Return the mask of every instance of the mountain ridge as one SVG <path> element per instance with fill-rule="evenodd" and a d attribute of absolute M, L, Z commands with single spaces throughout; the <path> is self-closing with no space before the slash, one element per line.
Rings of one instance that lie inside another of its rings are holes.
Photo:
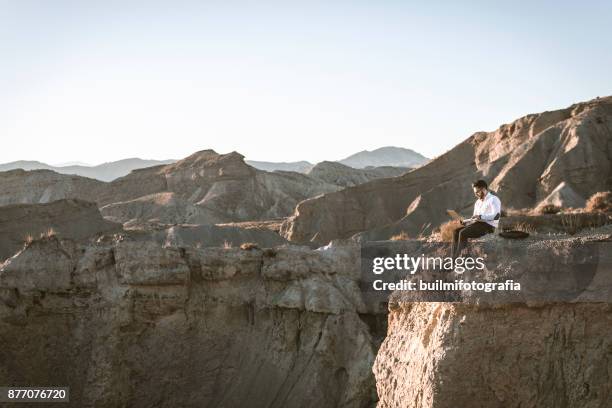
<path fill-rule="evenodd" d="M 157 160 L 132 157 L 113 161 L 106 162 L 96 165 L 73 164 L 59 165 L 54 165 L 34 160 L 19 160 L 0 164 L 0 172 L 17 169 L 30 170 L 52 170 L 59 174 L 76 175 L 107 182 L 126 176 L 132 171 L 146 168 L 175 163 L 178 159 Z M 354 154 L 344 159 L 334 161 L 356 169 L 363 169 L 369 167 L 416 167 L 429 159 L 412 150 L 398 147 L 388 146 L 370 151 L 365 150 Z M 280 162 L 245 160 L 247 164 L 257 169 L 271 172 L 276 171 L 291 171 L 306 174 L 319 163 L 312 163 L 306 160 L 291 162 Z M 381 152 L 399 154 L 405 151 L 409 155 L 413 155 L 418 158 L 414 160 L 387 159 L 375 156 Z M 359 168 L 344 162 L 358 156 Z"/>
<path fill-rule="evenodd" d="M 425 164 L 429 159 L 417 152 L 411 149 L 392 146 L 384 146 L 371 151 L 366 150 L 356 153 L 338 161 L 340 163 L 355 168 L 361 169 L 369 167 L 378 167 L 385 166 L 414 168 Z"/>
<path fill-rule="evenodd" d="M 8 171 L 16 169 L 31 170 L 52 170 L 59 174 L 76 175 L 108 182 L 128 174 L 133 170 L 167 164 L 174 162 L 176 160 L 151 160 L 136 158 L 128 158 L 115 161 L 107 162 L 93 166 L 74 165 L 64 166 L 54 166 L 39 161 L 21 160 L 0 164 L 0 171 Z"/>
<path fill-rule="evenodd" d="M 609 191 L 612 187 L 612 151 L 609 147 L 612 140 L 612 96 L 574 104 L 563 109 L 524 116 L 491 132 L 476 132 L 447 152 L 424 165 L 399 177 L 376 180 L 301 202 L 292 217 L 283 224 L 282 232 L 287 239 L 298 242 L 312 241 L 322 245 L 336 238 L 346 238 L 359 234 L 365 239 L 386 239 L 404 231 L 412 236 L 430 232 L 446 220 L 446 209 L 451 208 L 468 213 L 474 202 L 471 183 L 478 179 L 485 179 L 501 199 L 503 208 L 534 208 L 549 197 L 557 188 L 572 189 L 582 200 L 599 191 Z"/>

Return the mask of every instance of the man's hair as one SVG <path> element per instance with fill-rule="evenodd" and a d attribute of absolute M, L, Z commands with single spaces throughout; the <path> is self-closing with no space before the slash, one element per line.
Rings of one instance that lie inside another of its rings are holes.
<path fill-rule="evenodd" d="M 475 188 L 483 188 L 488 189 L 488 184 L 483 180 L 477 180 L 471 185 Z"/>

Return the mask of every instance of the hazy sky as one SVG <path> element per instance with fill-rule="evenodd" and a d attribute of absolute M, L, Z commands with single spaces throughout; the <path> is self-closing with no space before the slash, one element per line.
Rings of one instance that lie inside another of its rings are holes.
<path fill-rule="evenodd" d="M 250 159 L 277 161 L 339 159 L 356 151 L 388 145 L 410 147 L 430 157 L 444 152 L 477 130 L 490 130 L 527 113 L 563 108 L 575 102 L 612 94 L 612 1 L 411 2 L 407 1 L 164 1 L 0 1 L 0 162 L 27 159 L 56 163 L 74 161 L 97 163 L 128 157 L 157 158 L 181 158 L 197 150 L 212 148 L 219 152 L 239 151 Z"/>

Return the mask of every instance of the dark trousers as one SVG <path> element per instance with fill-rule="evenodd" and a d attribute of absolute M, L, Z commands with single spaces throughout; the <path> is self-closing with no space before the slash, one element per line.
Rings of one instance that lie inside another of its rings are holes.
<path fill-rule="evenodd" d="M 453 242 L 451 252 L 451 256 L 454 258 L 458 257 L 465 246 L 468 238 L 477 238 L 485 235 L 494 232 L 494 227 L 487 223 L 482 221 L 478 221 L 469 225 L 461 227 L 455 230 L 453 236 Z"/>

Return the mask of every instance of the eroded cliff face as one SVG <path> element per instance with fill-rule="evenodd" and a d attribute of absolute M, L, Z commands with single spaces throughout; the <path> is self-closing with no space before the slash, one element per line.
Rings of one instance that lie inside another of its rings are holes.
<path fill-rule="evenodd" d="M 374 368 L 380 400 L 378 408 L 401 407 L 437 408 L 448 407 L 509 407 L 594 407 L 602 408 L 612 406 L 612 338 L 609 333 L 612 322 L 612 307 L 608 304 L 553 304 L 534 306 L 522 304 L 493 307 L 447 303 L 425 303 L 403 304 L 391 304 L 389 319 L 389 332 L 378 354 Z"/>
<path fill-rule="evenodd" d="M 609 328 L 612 323 L 612 225 L 571 235 L 535 234 L 522 242 L 489 235 L 472 243 L 469 251 L 486 259 L 487 271 L 479 280 L 490 282 L 513 278 L 525 287 L 511 296 L 465 292 L 451 294 L 461 302 L 433 302 L 424 295 L 420 303 L 400 292 L 388 294 L 372 291 L 372 281 L 380 277 L 361 265 L 365 254 L 398 251 L 414 255 L 438 256 L 447 253 L 447 246 L 424 240 L 362 243 L 361 247 L 345 240 L 320 250 L 291 246 L 270 249 L 196 248 L 185 231 L 159 231 L 163 239 L 145 233 L 123 232 L 75 241 L 54 236 L 33 240 L 0 266 L 0 383 L 10 385 L 69 385 L 73 407 L 371 407 L 378 401 L 379 408 L 500 407 L 608 407 L 612 402 L 612 339 Z M 388 331 L 384 322 L 388 302 Z M 476 278 L 465 271 L 464 279 Z"/>
<path fill-rule="evenodd" d="M 375 355 L 369 330 L 358 314 L 366 310 L 358 286 L 359 270 L 355 265 L 359 258 L 356 247 L 331 249 L 322 252 L 296 247 L 267 250 L 164 248 L 151 241 L 134 241 L 118 235 L 87 244 L 51 237 L 34 241 L 2 265 L 0 271 L 0 383 L 8 385 L 70 385 L 72 406 L 127 407 L 228 407 L 239 406 L 260 407 L 371 406 L 376 399 L 371 368 Z"/>
<path fill-rule="evenodd" d="M 612 338 L 610 331 L 612 320 L 611 283 L 612 267 L 612 236 L 610 226 L 574 237 L 559 237 L 531 238 L 522 242 L 507 241 L 489 235 L 474 252 L 477 256 L 486 254 L 487 269 L 480 280 L 492 282 L 510 279 L 522 282 L 522 291 L 512 295 L 459 292 L 459 302 L 414 302 L 403 292 L 394 292 L 389 301 L 388 333 L 378 352 L 374 367 L 380 408 L 498 408 L 542 408 L 575 407 L 603 408 L 612 406 Z"/>

